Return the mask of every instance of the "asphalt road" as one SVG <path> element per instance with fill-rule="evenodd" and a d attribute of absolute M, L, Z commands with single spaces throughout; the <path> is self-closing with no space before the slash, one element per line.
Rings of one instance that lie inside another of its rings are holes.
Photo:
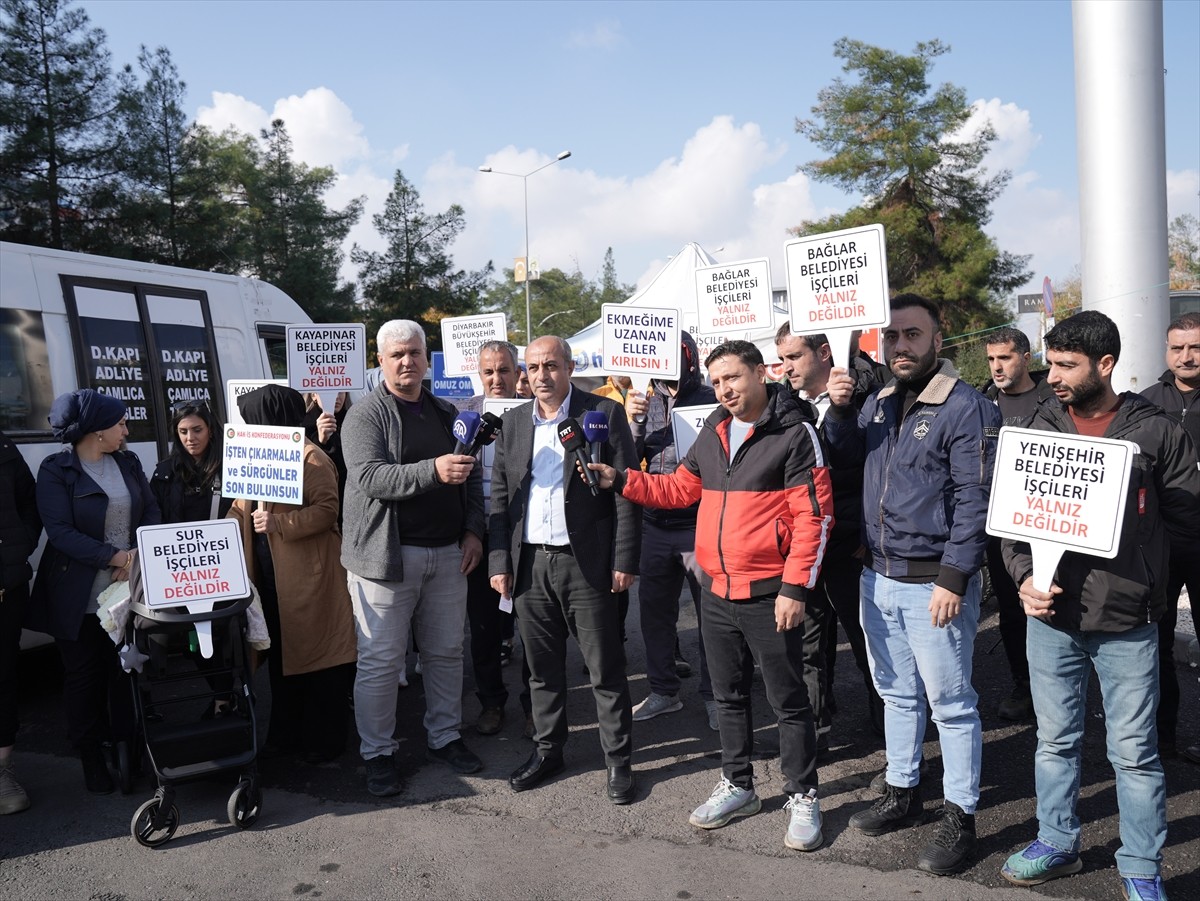
<path fill-rule="evenodd" d="M 819 768 L 826 846 L 810 855 L 784 849 L 783 783 L 774 754 L 778 741 L 760 685 L 756 694 L 757 788 L 764 801 L 762 813 L 708 833 L 688 826 L 687 814 L 707 797 L 719 775 L 718 737 L 707 728 L 695 676 L 684 681 L 685 710 L 635 725 L 638 802 L 618 809 L 607 802 L 591 697 L 574 647 L 569 672 L 576 675 L 569 703 L 572 732 L 565 775 L 537 790 L 514 795 L 505 779 L 530 753 L 516 699 L 519 667 L 505 670 L 511 692 L 508 721 L 500 736 L 482 737 L 465 728 L 464 739 L 486 762 L 483 773 L 466 778 L 424 759 L 420 679 L 400 694 L 401 765 L 406 790 L 394 799 L 374 799 L 365 792 L 362 763 L 354 748 L 332 763 L 314 767 L 288 759 L 262 762 L 265 798 L 260 822 L 243 833 L 225 823 L 225 802 L 236 780 L 233 774 L 180 787 L 178 799 L 182 822 L 173 840 L 157 850 L 144 849 L 129 836 L 129 821 L 136 807 L 154 793 L 151 781 L 143 777 L 132 795 L 89 796 L 83 789 L 79 765 L 67 745 L 59 700 L 61 678 L 53 648 L 24 655 L 22 725 L 17 755 L 20 776 L 35 804 L 28 812 L 0 818 L 0 899 L 301 898 L 980 898 L 1120 898 L 1113 854 L 1118 845 L 1114 782 L 1105 755 L 1098 686 L 1092 681 L 1079 813 L 1085 824 L 1082 874 L 1028 890 L 1007 886 L 998 873 L 1005 858 L 1035 836 L 1032 759 L 1034 724 L 1006 724 L 993 713 L 1010 687 L 993 608 L 987 608 L 977 643 L 975 675 L 985 732 L 977 862 L 959 877 L 938 879 L 912 869 L 935 824 L 872 839 L 848 829 L 848 817 L 874 800 L 866 785 L 884 763 L 881 743 L 867 725 L 863 689 L 846 644 L 839 655 L 833 747 Z M 1164 867 L 1172 899 L 1200 899 L 1200 766 L 1167 760 L 1170 830 Z M 1200 740 L 1200 694 L 1195 671 L 1184 668 L 1181 744 Z M 635 599 L 629 622 L 629 674 L 634 703 L 647 693 Z M 925 781 L 927 809 L 940 803 L 940 749 L 931 724 L 924 751 L 932 766 Z M 695 664 L 698 634 L 689 610 L 680 620 L 685 654 Z M 463 711 L 469 724 L 479 712 L 468 678 Z M 269 702 L 262 673 L 259 716 Z"/>

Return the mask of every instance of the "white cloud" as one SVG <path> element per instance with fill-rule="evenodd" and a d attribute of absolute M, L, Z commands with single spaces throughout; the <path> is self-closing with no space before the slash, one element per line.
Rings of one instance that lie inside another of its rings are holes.
<path fill-rule="evenodd" d="M 196 120 L 198 124 L 220 132 L 231 126 L 242 132 L 257 136 L 261 130 L 269 126 L 271 117 L 263 107 L 239 95 L 223 92 L 212 92 L 212 106 L 201 106 L 197 113 Z"/>
<path fill-rule="evenodd" d="M 573 31 L 568 38 L 568 46 L 574 48 L 607 50 L 612 49 L 626 42 L 620 22 L 616 20 L 605 20 L 594 24 L 589 29 Z"/>

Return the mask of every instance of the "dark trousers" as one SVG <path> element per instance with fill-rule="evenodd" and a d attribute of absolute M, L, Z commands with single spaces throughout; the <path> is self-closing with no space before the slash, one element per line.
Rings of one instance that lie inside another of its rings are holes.
<path fill-rule="evenodd" d="M 271 699 L 267 742 L 280 750 L 332 758 L 340 755 L 346 746 L 349 708 L 348 693 L 353 683 L 353 664 L 346 664 L 301 674 L 285 675 L 283 670 L 280 610 L 272 562 L 264 533 L 255 536 L 255 549 L 260 571 L 258 587 L 271 644 L 267 657 Z"/>
<path fill-rule="evenodd" d="M 501 661 L 501 647 L 504 637 L 506 615 L 499 608 L 500 595 L 491 588 L 485 560 L 467 576 L 467 611 L 471 642 L 471 656 L 477 696 L 482 708 L 505 707 L 509 693 L 504 683 Z"/>
<path fill-rule="evenodd" d="M 67 718 L 69 740 L 78 748 L 94 745 L 107 740 L 131 740 L 135 732 L 131 678 L 120 666 L 116 647 L 102 628 L 96 615 L 86 614 L 78 638 L 74 640 L 56 639 L 64 670 L 64 705 Z"/>
<path fill-rule="evenodd" d="M 1000 538 L 990 537 L 987 546 L 987 564 L 991 578 L 993 591 L 997 599 L 999 616 L 999 630 L 1014 684 L 1028 686 L 1030 681 L 1029 667 L 1026 650 L 1027 617 L 1019 597 L 1019 587 L 1014 583 L 1003 563 Z"/>
<path fill-rule="evenodd" d="M 863 679 L 869 698 L 878 701 L 871 674 L 861 622 L 860 591 L 862 563 L 852 555 L 837 555 L 825 559 L 816 589 L 811 593 L 809 606 L 813 606 L 813 597 L 823 598 L 835 615 L 825 615 L 825 621 L 821 624 L 824 649 L 825 679 L 825 694 L 819 709 L 814 703 L 814 720 L 820 731 L 828 727 L 833 706 L 833 694 L 839 621 L 845 634 L 857 667 Z M 810 686 L 808 647 L 809 639 L 806 634 L 805 683 Z M 806 606 L 806 621 L 809 613 Z"/>
<path fill-rule="evenodd" d="M 17 665 L 24 613 L 28 598 L 28 583 L 22 580 L 7 587 L 0 599 L 0 749 L 14 745 L 19 724 L 18 709 Z"/>
<path fill-rule="evenodd" d="M 700 622 L 701 572 L 695 560 L 695 529 L 666 529 L 645 520 L 643 527 L 639 590 L 639 619 L 646 652 L 647 675 L 651 690 L 659 695 L 674 696 L 680 691 L 681 681 L 675 670 L 674 651 L 676 646 L 680 596 L 685 580 Z M 700 646 L 700 696 L 706 700 L 712 699 L 712 692 L 702 640 Z"/>
<path fill-rule="evenodd" d="M 1176 742 L 1180 697 L 1180 687 L 1175 665 L 1174 649 L 1178 612 L 1178 602 L 1183 585 L 1187 586 L 1194 625 L 1200 621 L 1200 555 L 1192 554 L 1173 553 L 1170 558 L 1167 587 L 1166 610 L 1158 625 L 1160 690 L 1160 698 L 1157 715 L 1159 742 Z"/>
<path fill-rule="evenodd" d="M 816 740 L 812 711 L 803 679 L 803 627 L 781 632 L 776 631 L 774 595 L 742 601 L 725 601 L 704 589 L 702 596 L 702 632 L 718 714 L 724 778 L 744 789 L 753 787 L 751 687 L 754 661 L 760 666 L 768 700 L 777 716 L 780 748 L 780 767 L 785 779 L 785 793 L 793 794 L 817 787 Z"/>
<path fill-rule="evenodd" d="M 631 763 L 632 739 L 632 718 L 617 600 L 611 593 L 600 593 L 586 581 L 570 551 L 549 552 L 539 547 L 523 547 L 514 590 L 519 627 L 529 668 L 532 709 L 538 753 L 546 757 L 561 756 L 568 737 L 566 658 L 567 638 L 572 635 L 577 640 L 590 676 L 596 707 L 599 735 L 607 766 L 625 766 Z"/>

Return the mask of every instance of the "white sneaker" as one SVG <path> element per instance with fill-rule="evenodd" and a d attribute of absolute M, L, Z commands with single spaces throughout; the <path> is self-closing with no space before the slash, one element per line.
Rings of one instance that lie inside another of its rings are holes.
<path fill-rule="evenodd" d="M 815 850 L 823 844 L 822 823 L 816 789 L 811 789 L 806 793 L 795 793 L 786 803 L 784 809 L 789 815 L 789 823 L 785 836 L 785 846 L 794 850 L 807 851 Z"/>
<path fill-rule="evenodd" d="M 31 804 L 27 794 L 16 779 L 14 771 L 10 764 L 0 769 L 0 815 L 16 813 L 28 809 Z"/>
<path fill-rule="evenodd" d="M 634 721 L 644 721 L 663 714 L 679 711 L 683 706 L 677 695 L 670 695 L 666 696 L 651 692 L 645 699 L 632 708 L 632 717 Z"/>
<path fill-rule="evenodd" d="M 713 700 L 706 700 L 705 704 L 709 729 L 715 732 L 719 732 L 719 724 L 717 703 Z"/>
<path fill-rule="evenodd" d="M 723 777 L 709 798 L 709 799 L 692 813 L 689 819 L 690 824 L 699 828 L 712 829 L 722 827 L 736 817 L 753 815 L 761 810 L 761 802 L 753 790 L 741 789 Z"/>

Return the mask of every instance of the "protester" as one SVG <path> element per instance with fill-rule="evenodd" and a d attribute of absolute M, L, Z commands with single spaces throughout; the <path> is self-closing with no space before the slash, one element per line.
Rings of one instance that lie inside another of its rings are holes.
<path fill-rule="evenodd" d="M 1194 629 L 1200 621 L 1200 557 L 1195 548 L 1177 549 L 1173 545 L 1170 557 L 1165 611 L 1159 622 L 1159 663 L 1161 695 L 1157 717 L 1160 757 L 1174 757 L 1176 753 L 1180 694 L 1178 677 L 1175 670 L 1174 646 L 1180 593 L 1186 584 Z M 1141 392 L 1141 396 L 1157 406 L 1179 422 L 1191 439 L 1193 446 L 1200 451 L 1200 391 L 1200 313 L 1188 313 L 1176 318 L 1167 326 L 1166 361 L 1168 368 L 1156 383 Z M 1186 746 L 1181 752 L 1184 758 L 1194 763 L 1200 763 L 1200 744 Z"/>
<path fill-rule="evenodd" d="M 1112 559 L 1067 550 L 1060 560 L 1048 592 L 1034 587 L 1032 557 L 1028 543 L 1004 540 L 1004 558 L 1029 618 L 1027 644 L 1038 736 L 1034 765 L 1039 830 L 1036 840 L 1007 860 L 1001 875 L 1017 885 L 1034 885 L 1080 871 L 1081 825 L 1077 813 L 1089 669 L 1097 675 L 1103 699 L 1108 758 L 1114 768 L 1121 843 L 1115 858 L 1124 896 L 1132 901 L 1159 901 L 1166 898 L 1161 881 L 1162 850 L 1167 836 L 1165 779 L 1159 757 L 1155 712 L 1159 701 L 1158 626 L 1166 604 L 1166 569 L 1170 551 L 1195 555 L 1200 526 L 1200 477 L 1195 449 L 1188 435 L 1157 407 L 1134 393 L 1115 394 L 1110 381 L 1122 348 L 1117 326 L 1101 312 L 1085 310 L 1059 323 L 1044 336 L 1050 383 L 1060 404 L 1041 403 L 1030 428 L 1136 443 L 1120 531 L 1120 549 Z"/>
<path fill-rule="evenodd" d="M 206 402 L 189 400 L 176 403 L 171 408 L 171 432 L 174 437 L 171 451 L 156 467 L 149 483 L 160 509 L 162 521 L 166 523 L 202 521 L 225 518 L 234 500 L 221 497 L 222 465 L 220 428 Z"/>
<path fill-rule="evenodd" d="M 342 427 L 347 473 L 342 561 L 346 568 L 358 638 L 354 707 L 370 794 L 389 797 L 403 790 L 394 763 L 398 674 L 404 662 L 410 629 L 414 629 L 420 651 L 425 699 L 426 756 L 464 774 L 479 772 L 484 764 L 463 742 L 459 729 L 462 718 L 463 638 L 467 601 L 467 576 L 481 562 L 484 521 L 481 475 L 474 457 L 454 452 L 453 424 L 457 410 L 421 385 L 430 365 L 422 325 L 410 320 L 391 320 L 379 328 L 377 343 L 382 380 L 373 393 L 353 406 Z"/>
<path fill-rule="evenodd" d="M 975 810 L 978 803 L 982 733 L 972 675 L 972 655 L 978 625 L 982 566 L 986 542 L 984 530 L 1000 415 L 979 393 L 958 378 L 950 362 L 937 359 L 942 346 L 939 307 L 916 294 L 901 294 L 891 300 L 891 321 L 884 331 L 885 354 L 895 380 L 868 399 L 860 411 L 853 405 L 854 378 L 837 368 L 829 376 L 830 407 L 822 424 L 837 466 L 864 465 L 863 518 L 866 549 L 862 579 L 862 620 L 875 687 L 885 702 L 886 792 L 870 809 L 854 814 L 850 826 L 872 836 L 924 822 L 919 770 L 928 700 L 940 738 L 944 768 L 944 800 L 939 830 L 918 857 L 917 868 L 943 876 L 965 869 L 976 846 Z"/>
<path fill-rule="evenodd" d="M 680 698 L 681 674 L 677 628 L 681 591 L 686 580 L 699 624 L 701 620 L 701 586 L 704 576 L 695 556 L 697 504 L 682 509 L 666 510 L 646 507 L 642 512 L 643 531 L 638 598 L 641 631 L 645 647 L 649 694 L 632 709 L 633 720 L 640 721 L 683 709 Z M 679 407 L 715 404 L 716 398 L 712 388 L 704 384 L 697 347 L 689 332 L 681 331 L 680 377 L 675 380 L 654 380 L 646 399 L 630 398 L 628 410 L 646 409 L 630 420 L 636 451 L 644 471 L 667 476 L 679 466 L 672 412 Z M 699 694 L 705 705 L 708 724 L 713 731 L 719 731 L 717 707 L 706 662 L 704 645 L 701 639 L 699 650 L 701 672 Z"/>
<path fill-rule="evenodd" d="M 314 443 L 304 441 L 302 504 L 237 500 L 228 514 L 239 522 L 248 572 L 260 595 L 272 645 L 267 656 L 272 698 L 267 738 L 261 753 L 267 757 L 298 755 L 306 762 L 316 764 L 336 759 L 344 750 L 347 738 L 349 665 L 355 660 L 354 635 L 344 573 L 339 563 L 341 540 L 337 528 L 337 473 L 331 461 Z M 272 383 L 238 397 L 238 408 L 247 425 L 299 428 L 304 416 L 304 400 L 298 391 Z"/>
<path fill-rule="evenodd" d="M 484 736 L 499 733 L 503 728 L 508 692 L 503 680 L 503 650 L 506 633 L 511 637 L 512 615 L 500 610 L 500 596 L 491 586 L 486 566 L 476 566 L 468 576 L 467 614 L 470 626 L 472 663 L 481 711 L 475 730 Z M 513 399 L 516 395 L 516 382 L 519 361 L 516 347 L 507 341 L 488 341 L 479 348 L 477 369 L 485 393 L 462 401 L 458 406 L 460 410 L 482 413 L 486 399 Z M 488 447 L 481 452 L 481 464 L 485 513 L 491 498 L 491 466 L 485 461 L 490 461 L 494 449 Z M 526 714 L 527 737 L 533 736 L 526 666 L 525 690 L 521 693 L 521 702 Z"/>
<path fill-rule="evenodd" d="M 576 638 L 589 672 L 607 770 L 607 796 L 614 804 L 627 804 L 635 798 L 635 782 L 632 770 L 631 708 L 616 593 L 630 589 L 638 569 L 642 518 L 632 505 L 603 492 L 595 496 L 575 474 L 575 456 L 563 448 L 558 431 L 570 417 L 576 429 L 583 413 L 597 409 L 609 417 L 609 436 L 599 449 L 602 458 L 623 468 L 636 463 L 633 442 L 624 412 L 612 401 L 572 389 L 570 377 L 575 368 L 569 345 L 561 338 L 549 336 L 536 339 L 526 348 L 525 359 L 535 402 L 506 412 L 493 463 L 489 537 L 489 569 L 493 589 L 515 601 L 521 636 L 530 670 L 536 747 L 528 760 L 509 777 L 510 788 L 519 792 L 534 788 L 564 769 L 563 753 L 567 738 L 565 658 L 568 634 Z"/>
<path fill-rule="evenodd" d="M 124 449 L 126 406 L 120 400 L 88 388 L 57 396 L 48 417 L 55 438 L 72 446 L 48 456 L 40 466 L 36 487 L 37 507 L 47 534 L 47 544 L 40 561 L 25 625 L 54 637 L 64 665 L 64 699 L 70 740 L 80 754 L 87 791 L 99 794 L 112 793 L 114 786 L 102 749 L 102 741 L 131 742 L 135 733 L 131 683 L 119 662 L 116 648 L 99 623 L 97 598 L 113 581 L 127 581 L 135 552 L 137 527 L 160 523 L 160 512 L 137 455 Z"/>
<path fill-rule="evenodd" d="M 18 711 L 17 665 L 23 620 L 29 597 L 29 581 L 33 574 L 28 560 L 37 546 L 43 528 L 37 507 L 34 478 L 18 449 L 4 433 L 0 431 L 0 816 L 29 809 L 30 799 L 16 777 L 13 754 L 19 724 Z"/>
<path fill-rule="evenodd" d="M 705 573 L 701 627 L 718 715 L 722 748 L 722 777 L 709 799 L 691 814 L 690 823 L 709 830 L 762 809 L 753 785 L 751 688 L 753 663 L 758 663 L 777 720 L 788 817 L 785 846 L 809 852 L 824 843 L 817 790 L 816 738 L 811 708 L 803 680 L 803 626 L 806 602 L 818 579 L 822 553 L 833 522 L 832 488 L 813 421 L 786 388 L 765 382 L 766 367 L 757 346 L 745 341 L 728 341 L 715 348 L 704 362 L 721 408 L 713 413 L 681 464 L 669 475 L 644 474 L 638 467 L 616 468 L 592 464 L 603 488 L 615 488 L 624 498 L 650 507 L 685 508 L 697 503 L 696 559 Z"/>
<path fill-rule="evenodd" d="M 819 747 L 827 744 L 835 707 L 833 689 L 839 620 L 865 684 L 870 723 L 877 734 L 883 735 L 883 704 L 873 684 L 860 617 L 860 585 L 864 550 L 861 538 L 862 498 L 862 465 L 831 467 L 836 522 L 822 564 L 819 582 L 805 606 L 805 680 L 817 728 Z M 824 334 L 795 336 L 786 322 L 776 331 L 775 347 L 793 393 L 814 406 L 819 424 L 829 408 L 828 380 L 833 367 L 833 352 Z M 856 354 L 851 359 L 850 370 L 855 383 L 851 404 L 860 410 L 869 395 L 882 386 L 872 365 Z"/>
<path fill-rule="evenodd" d="M 305 414 L 302 424 L 307 438 L 318 446 L 330 459 L 334 463 L 338 477 L 339 512 L 338 523 L 339 531 L 342 526 L 341 504 L 344 498 L 346 478 L 346 467 L 341 447 L 341 429 L 352 402 L 347 392 L 339 392 L 336 396 L 333 411 L 326 411 L 321 407 L 317 393 L 304 394 Z"/>
<path fill-rule="evenodd" d="M 1031 355 L 1029 340 L 1025 333 L 1013 327 L 1004 327 L 988 333 L 984 342 L 992 381 L 984 395 L 997 405 L 1002 417 L 1002 426 L 1027 428 L 1041 403 L 1054 401 L 1054 393 L 1042 372 L 1030 373 L 1029 366 Z M 1011 721 L 1025 720 L 1033 714 L 1028 661 L 1026 655 L 1026 617 L 1018 595 L 1018 589 L 1004 566 L 1000 538 L 988 537 L 987 564 L 998 605 L 1000 634 L 1014 685 L 1011 695 L 1000 703 L 996 712 L 1001 718 Z"/>

